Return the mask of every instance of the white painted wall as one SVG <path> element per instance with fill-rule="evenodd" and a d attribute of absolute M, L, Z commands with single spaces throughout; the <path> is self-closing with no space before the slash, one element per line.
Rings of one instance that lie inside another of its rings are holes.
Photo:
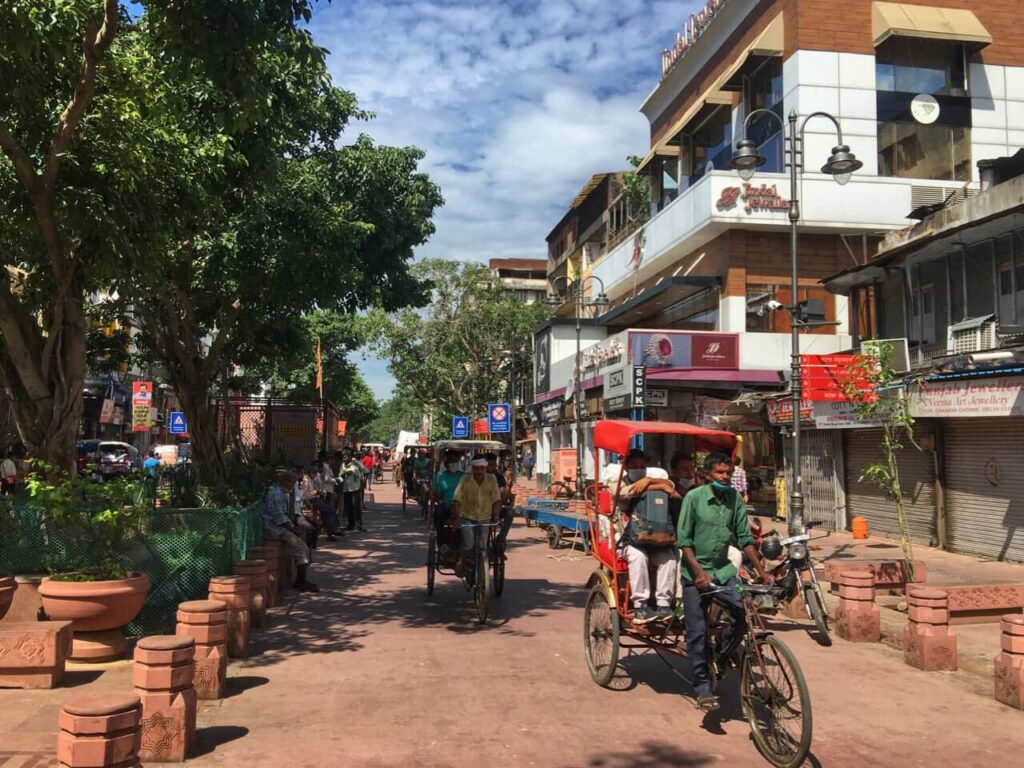
<path fill-rule="evenodd" d="M 978 180 L 977 160 L 1011 155 L 1024 146 L 1024 67 L 1010 67 L 972 63 L 969 68 L 969 86 L 972 104 L 972 153 L 973 179 Z"/>

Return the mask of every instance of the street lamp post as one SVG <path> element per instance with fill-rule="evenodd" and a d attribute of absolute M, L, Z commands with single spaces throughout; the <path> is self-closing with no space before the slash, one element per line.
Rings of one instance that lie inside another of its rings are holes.
<path fill-rule="evenodd" d="M 804 498 L 802 492 L 801 453 L 801 423 L 802 381 L 800 355 L 800 330 L 808 325 L 804 320 L 803 303 L 799 301 L 798 248 L 798 223 L 800 216 L 798 193 L 798 175 L 804 172 L 803 148 L 805 128 L 810 119 L 820 117 L 830 120 L 835 127 L 838 142 L 820 172 L 833 176 L 836 182 L 843 186 L 849 181 L 852 173 L 864 166 L 843 142 L 842 130 L 837 119 L 827 112 L 819 111 L 808 114 L 798 126 L 798 114 L 793 109 L 788 116 L 788 133 L 784 136 L 790 180 L 790 200 L 789 207 L 792 305 L 787 308 L 791 315 L 791 368 L 793 481 L 791 490 L 788 528 L 791 536 L 801 533 L 804 525 Z M 753 118 L 764 114 L 779 121 L 781 131 L 786 132 L 787 125 L 777 113 L 768 109 L 758 109 L 751 112 L 744 121 L 742 139 L 738 142 L 730 164 L 744 181 L 749 181 L 767 160 L 759 151 L 755 142 L 747 137 L 747 130 Z"/>
<path fill-rule="evenodd" d="M 576 499 L 583 499 L 584 483 L 583 458 L 582 421 L 581 415 L 582 377 L 581 334 L 583 310 L 587 307 L 599 308 L 608 306 L 610 302 L 605 292 L 605 286 L 601 279 L 592 275 L 572 282 L 568 281 L 568 276 L 561 276 L 552 281 L 552 289 L 555 289 L 560 281 L 565 281 L 566 298 L 572 298 L 574 305 L 576 351 L 575 349 L 575 375 L 574 379 L 576 456 Z M 600 286 L 600 291 L 597 297 L 593 299 L 586 297 L 585 289 L 588 281 L 596 281 Z M 547 298 L 547 304 L 551 307 L 558 307 L 563 301 L 555 294 L 550 294 Z"/>

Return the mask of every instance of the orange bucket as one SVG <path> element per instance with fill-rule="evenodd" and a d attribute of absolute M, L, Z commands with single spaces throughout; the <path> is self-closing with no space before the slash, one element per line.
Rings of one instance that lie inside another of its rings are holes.
<path fill-rule="evenodd" d="M 853 517 L 851 523 L 851 530 L 854 539 L 867 539 L 869 536 L 869 529 L 867 519 L 863 517 Z"/>

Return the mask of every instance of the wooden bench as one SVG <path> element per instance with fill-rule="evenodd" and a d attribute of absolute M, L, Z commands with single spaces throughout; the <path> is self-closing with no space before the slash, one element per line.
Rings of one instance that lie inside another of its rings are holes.
<path fill-rule="evenodd" d="M 1003 584 L 998 585 L 943 586 L 940 588 L 949 593 L 950 624 L 998 623 L 1004 614 L 1024 613 L 1024 584 Z"/>
<path fill-rule="evenodd" d="M 0 687 L 33 688 L 54 688 L 64 676 L 66 658 L 70 655 L 73 635 L 71 621 L 42 621 L 38 622 L 6 622 L 0 625 Z"/>

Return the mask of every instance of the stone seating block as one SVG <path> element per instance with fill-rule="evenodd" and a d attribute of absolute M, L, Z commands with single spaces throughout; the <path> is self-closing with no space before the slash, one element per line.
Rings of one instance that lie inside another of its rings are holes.
<path fill-rule="evenodd" d="M 1024 639 L 1024 616 L 1016 614 L 1002 616 L 1001 625 L 1003 648 L 1001 653 L 997 655 L 994 661 L 994 693 L 996 700 L 1020 710 L 1024 710 L 1024 651 L 1017 651 L 1013 642 L 1006 644 L 1007 637 L 1012 640 Z"/>
<path fill-rule="evenodd" d="M 183 762 L 195 741 L 197 709 L 197 696 L 193 686 L 195 641 L 190 636 L 145 636 L 137 643 L 133 676 L 133 683 L 142 703 L 141 736 L 139 757 L 148 762 Z"/>
<path fill-rule="evenodd" d="M 87 694 L 68 701 L 61 708 L 58 722 L 57 753 L 58 765 L 64 768 L 123 768 L 139 766 L 138 755 L 142 707 L 139 697 L 133 694 L 104 693 L 100 694 Z"/>
<path fill-rule="evenodd" d="M 233 658 L 245 658 L 248 654 L 248 643 L 251 620 L 250 615 L 251 590 L 249 578 L 245 576 L 221 576 L 210 579 L 210 600 L 221 600 L 228 605 L 228 632 L 227 645 L 229 656 Z"/>
<path fill-rule="evenodd" d="M 949 629 L 948 595 L 945 591 L 922 588 L 912 588 L 908 595 L 908 622 L 904 629 L 904 660 L 906 664 L 927 671 L 955 671 L 958 667 L 956 636 Z"/>
<path fill-rule="evenodd" d="M 66 661 L 71 652 L 73 635 L 71 621 L 41 621 L 37 622 L 6 622 L 0 625 L 0 687 L 10 687 L 36 689 L 56 687 L 63 678 Z"/>
<path fill-rule="evenodd" d="M 1024 584 L 1004 584 L 1002 585 L 979 585 L 942 587 L 949 595 L 950 624 L 995 623 L 1000 622 L 1005 614 L 1024 614 Z"/>
<path fill-rule="evenodd" d="M 228 607 L 220 600 L 200 600 L 180 603 L 177 615 L 178 621 L 176 634 L 189 636 L 195 640 L 193 685 L 199 700 L 214 700 L 222 698 L 225 690 L 228 656 L 226 644 L 228 633 L 227 621 Z"/>
<path fill-rule="evenodd" d="M 908 582 L 921 584 L 926 581 L 927 571 L 925 563 L 918 561 L 913 562 L 912 569 L 908 569 L 905 563 L 899 560 L 858 560 L 827 560 L 824 564 L 824 579 L 832 584 L 834 590 L 838 584 L 841 571 L 855 567 L 869 570 L 872 574 L 873 586 L 878 590 L 897 592 L 904 592 Z"/>
<path fill-rule="evenodd" d="M 879 609 L 874 600 L 873 575 L 869 569 L 845 569 L 839 574 L 840 586 L 840 600 L 835 613 L 834 622 L 837 635 L 850 642 L 878 642 L 881 638 L 881 618 Z"/>

